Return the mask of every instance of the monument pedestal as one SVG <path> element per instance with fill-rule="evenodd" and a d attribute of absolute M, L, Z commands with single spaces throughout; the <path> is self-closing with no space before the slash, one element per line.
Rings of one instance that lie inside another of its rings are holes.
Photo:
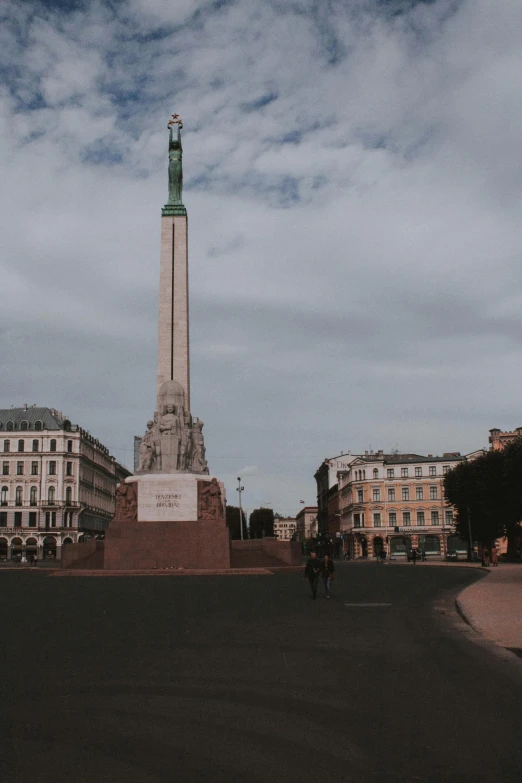
<path fill-rule="evenodd" d="M 106 533 L 104 559 L 104 569 L 113 570 L 163 569 L 170 568 L 201 569 L 230 569 L 230 539 L 225 520 L 224 488 L 222 483 L 209 477 L 192 474 L 147 474 L 130 477 L 118 487 L 118 493 L 116 514 Z"/>

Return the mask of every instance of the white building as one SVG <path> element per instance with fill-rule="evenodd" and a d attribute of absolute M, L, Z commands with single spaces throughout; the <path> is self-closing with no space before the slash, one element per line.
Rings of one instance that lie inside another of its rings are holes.
<path fill-rule="evenodd" d="M 304 506 L 298 513 L 296 516 L 296 537 L 299 542 L 303 543 L 308 539 L 316 536 L 318 531 L 318 506 Z"/>
<path fill-rule="evenodd" d="M 274 521 L 274 536 L 279 540 L 287 541 L 291 540 L 296 531 L 296 518 L 276 518 Z"/>
<path fill-rule="evenodd" d="M 118 464 L 101 443 L 80 427 L 73 424 L 55 409 L 23 406 L 22 408 L 0 409 L 0 560 L 16 559 L 59 558 L 63 544 L 78 542 L 82 536 L 93 536 L 102 534 L 114 514 L 116 485 L 121 478 L 130 475 L 130 471 Z"/>

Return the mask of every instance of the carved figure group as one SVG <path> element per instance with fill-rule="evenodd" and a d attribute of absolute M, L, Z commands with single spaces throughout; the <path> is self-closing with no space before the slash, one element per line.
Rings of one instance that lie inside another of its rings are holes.
<path fill-rule="evenodd" d="M 224 518 L 223 504 L 220 485 L 216 478 L 212 478 L 211 482 L 203 481 L 198 481 L 198 519 L 207 520 L 220 520 Z"/>
<path fill-rule="evenodd" d="M 180 405 L 166 404 L 163 408 L 162 416 L 156 411 L 153 420 L 147 421 L 147 430 L 142 439 L 139 449 L 139 458 L 138 473 L 153 472 L 179 472 L 208 473 L 208 468 L 205 456 L 204 438 L 202 433 L 203 422 L 196 418 L 192 419 L 190 412 Z"/>
<path fill-rule="evenodd" d="M 137 496 L 136 487 L 134 483 L 127 484 L 123 478 L 116 489 L 116 505 L 114 521 L 119 522 L 130 522 L 137 521 Z"/>

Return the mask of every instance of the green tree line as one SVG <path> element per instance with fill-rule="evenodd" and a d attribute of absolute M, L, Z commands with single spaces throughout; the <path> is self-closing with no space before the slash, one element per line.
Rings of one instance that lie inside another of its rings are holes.
<path fill-rule="evenodd" d="M 490 546 L 495 539 L 508 536 L 508 555 L 513 555 L 516 538 L 520 533 L 520 523 L 522 519 L 522 439 L 517 438 L 504 449 L 490 451 L 471 461 L 463 461 L 446 474 L 444 481 L 445 500 L 456 508 L 456 532 L 462 539 L 476 541 L 485 546 Z"/>

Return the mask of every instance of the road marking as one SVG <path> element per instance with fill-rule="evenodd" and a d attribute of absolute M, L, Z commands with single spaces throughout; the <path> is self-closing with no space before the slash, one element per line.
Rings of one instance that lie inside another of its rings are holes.
<path fill-rule="evenodd" d="M 345 603 L 344 605 L 348 607 L 387 607 L 391 606 L 391 603 Z"/>

